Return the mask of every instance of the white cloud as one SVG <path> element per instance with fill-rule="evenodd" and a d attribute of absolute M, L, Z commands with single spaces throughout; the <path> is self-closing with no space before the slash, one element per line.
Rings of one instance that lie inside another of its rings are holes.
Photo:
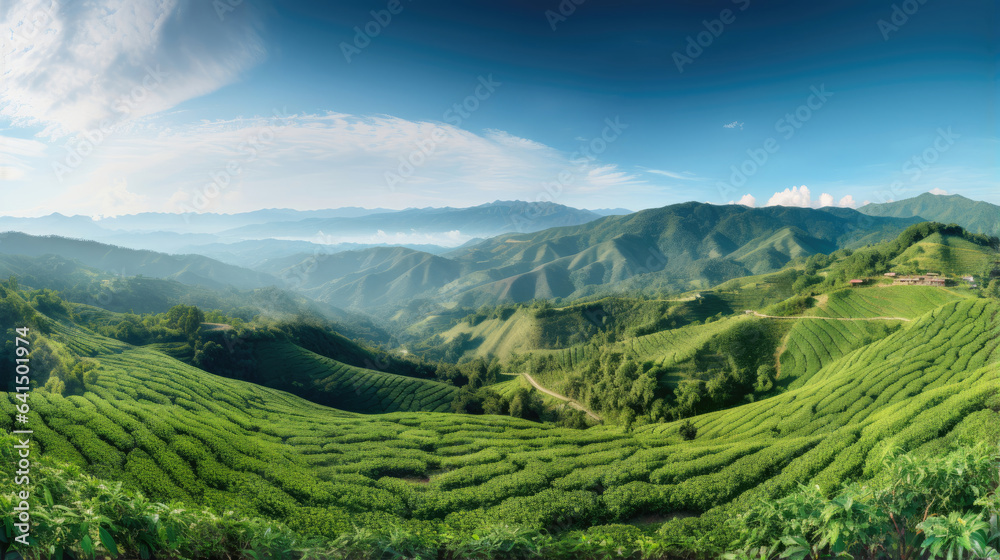
<path fill-rule="evenodd" d="M 748 193 L 744 195 L 737 201 L 730 201 L 729 204 L 735 204 L 742 205 L 750 207 L 756 207 L 756 198 L 752 195 Z"/>
<path fill-rule="evenodd" d="M 939 195 L 947 195 L 949 191 L 939 188 L 934 188 L 928 191 L 930 194 Z"/>
<path fill-rule="evenodd" d="M 41 136 L 57 137 L 95 128 L 103 121 L 120 122 L 166 110 L 186 100 L 203 95 L 235 80 L 240 73 L 263 59 L 265 51 L 259 34 L 258 11 L 248 0 L 220 18 L 210 2 L 199 0 L 99 0 L 87 2 L 54 2 L 50 0 L 21 0 L 0 11 L 0 27 L 10 39 L 0 46 L 0 55 L 6 62 L 0 89 L 0 115 L 18 126 L 42 126 Z"/>
<path fill-rule="evenodd" d="M 817 208 L 835 206 L 835 197 L 828 193 L 821 193 L 817 200 L 813 200 L 811 192 L 807 186 L 803 185 L 800 187 L 793 187 L 776 193 L 767 201 L 766 206 L 793 206 L 811 208 Z M 836 204 L 837 206 L 854 208 L 858 205 L 850 194 L 840 199 Z"/>
<path fill-rule="evenodd" d="M 741 131 L 743 128 L 744 123 L 742 122 L 734 121 L 723 125 L 722 124 L 723 128 L 734 129 L 738 127 Z"/>

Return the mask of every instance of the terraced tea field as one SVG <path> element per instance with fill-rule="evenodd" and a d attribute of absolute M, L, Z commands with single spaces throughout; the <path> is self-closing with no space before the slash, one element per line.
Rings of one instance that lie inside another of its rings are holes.
<path fill-rule="evenodd" d="M 902 321 L 850 321 L 797 319 L 784 342 L 778 365 L 779 380 L 790 388 L 800 387 L 824 367 L 851 352 L 873 342 L 879 337 L 901 326 Z"/>
<path fill-rule="evenodd" d="M 807 315 L 828 317 L 847 318 L 897 317 L 912 319 L 947 303 L 959 300 L 963 297 L 946 289 L 928 286 L 900 286 L 883 285 L 870 287 L 845 289 L 829 293 L 827 300 L 808 312 Z"/>
<path fill-rule="evenodd" d="M 300 383 L 308 382 L 310 386 L 306 390 L 310 399 L 342 410 L 366 413 L 378 413 L 408 411 L 447 412 L 457 392 L 457 387 L 430 380 L 420 379 L 351 366 L 286 342 L 273 341 L 260 344 L 256 349 L 260 370 L 274 372 L 288 371 Z"/>
<path fill-rule="evenodd" d="M 36 441 L 43 452 L 80 464 L 105 477 L 122 479 L 156 499 L 180 499 L 284 519 L 339 520 L 377 528 L 406 518 L 432 532 L 502 523 L 561 530 L 679 512 L 701 516 L 704 523 L 718 523 L 753 500 L 786 493 L 801 483 L 830 487 L 839 481 L 873 471 L 888 445 L 910 449 L 958 439 L 974 439 L 984 422 L 996 422 L 997 365 L 999 304 L 986 300 L 951 302 L 904 325 L 898 332 L 858 350 L 843 349 L 845 356 L 822 367 L 801 386 L 773 398 L 691 419 L 698 432 L 694 441 L 681 440 L 676 423 L 642 426 L 629 433 L 607 425 L 580 431 L 503 417 L 404 412 L 364 416 L 321 406 L 283 392 L 210 375 L 147 348 L 130 347 L 70 326 L 61 327 L 55 338 L 94 358 L 101 366 L 97 383 L 83 396 L 62 397 L 37 390 L 32 396 Z M 272 359 L 314 363 L 314 377 L 350 389 L 330 362 L 277 353 Z M 0 426 L 10 430 L 14 399 L 6 393 L 0 401 Z M 405 403 L 397 395 L 384 403 Z"/>

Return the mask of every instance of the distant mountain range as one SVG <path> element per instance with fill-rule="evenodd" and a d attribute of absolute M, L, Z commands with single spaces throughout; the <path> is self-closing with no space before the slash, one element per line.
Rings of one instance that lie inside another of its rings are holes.
<path fill-rule="evenodd" d="M 939 195 L 925 193 L 916 197 L 895 202 L 865 205 L 858 210 L 866 215 L 885 217 L 900 217 L 904 218 L 919 217 L 927 221 L 935 221 L 943 223 L 955 223 L 972 232 L 1000 236 L 1000 206 L 980 201 L 975 201 L 959 195 Z"/>
<path fill-rule="evenodd" d="M 272 258 L 309 250 L 321 250 L 328 253 L 352 249 L 383 246 L 406 246 L 433 253 L 442 253 L 474 240 L 507 233 L 539 231 L 553 227 L 583 224 L 598 219 L 606 213 L 629 212 L 620 208 L 594 212 L 546 202 L 497 201 L 469 208 L 428 208 L 399 210 L 348 208 L 307 211 L 271 209 L 239 214 L 184 214 L 146 213 L 95 220 L 89 217 L 54 214 L 37 218 L 0 217 L 0 231 L 17 231 L 34 235 L 51 235 L 100 241 L 125 247 L 175 253 L 194 253 L 218 257 L 227 251 L 223 246 L 249 241 L 274 240 L 264 245 L 245 244 L 233 247 L 225 261 L 246 266 L 258 263 L 262 251 Z"/>
<path fill-rule="evenodd" d="M 236 227 L 211 233 L 184 234 L 173 231 L 148 231 L 184 217 L 157 214 L 117 218 L 112 221 L 54 215 L 32 220 L 0 218 L 0 227 L 23 226 L 77 231 L 140 239 L 144 235 L 170 238 L 188 254 L 172 255 L 62 237 L 41 237 L 17 233 L 0 234 L 0 254 L 31 256 L 56 255 L 115 275 L 170 279 L 197 287 L 255 289 L 271 286 L 292 290 L 334 307 L 378 312 L 384 316 L 421 301 L 473 307 L 501 302 L 522 302 L 542 298 L 576 298 L 615 291 L 682 291 L 702 289 L 737 277 L 775 272 L 795 258 L 892 239 L 910 224 L 928 220 L 957 223 L 972 231 L 996 234 L 1000 225 L 1000 207 L 959 197 L 925 194 L 910 200 L 862 207 L 861 211 L 843 208 L 751 207 L 690 202 L 621 215 L 598 216 L 595 212 L 548 203 L 496 202 L 470 208 L 430 208 L 385 212 L 350 209 L 308 212 L 268 210 L 242 215 L 211 215 L 202 217 L 215 228 L 242 223 Z M 455 249 L 423 244 L 373 246 L 355 243 L 321 244 L 295 239 L 311 231 L 359 233 L 384 226 L 396 232 L 427 233 L 453 231 L 484 234 Z M 110 225 L 135 226 L 148 223 L 146 233 L 104 229 Z M 254 219 L 273 219 L 267 223 L 247 224 Z M 223 238 L 237 241 L 226 243 L 210 240 Z"/>
<path fill-rule="evenodd" d="M 504 233 L 539 231 L 553 227 L 583 224 L 602 217 L 596 213 L 547 202 L 498 201 L 469 208 L 427 208 L 402 210 L 389 215 L 375 214 L 351 218 L 312 218 L 246 226 L 221 232 L 223 236 L 245 238 L 314 238 L 320 234 L 327 235 L 356 236 L 382 232 L 389 234 L 398 232 L 427 234 L 457 232 L 468 237 L 490 237 Z"/>
<path fill-rule="evenodd" d="M 521 302 L 539 298 L 578 297 L 609 290 L 640 290 L 658 288 L 681 291 L 706 287 L 732 278 L 778 270 L 794 258 L 891 239 L 908 226 L 923 220 L 915 218 L 873 218 L 849 209 L 809 209 L 785 207 L 751 208 L 740 206 L 719 206 L 691 202 L 619 216 L 608 216 L 583 225 L 551 228 L 539 232 L 503 235 L 439 256 L 406 249 L 370 249 L 337 254 L 320 260 L 310 254 L 270 261 L 257 268 L 276 276 L 298 278 L 308 295 L 336 306 L 370 309 L 379 306 L 400 306 L 417 297 L 469 306 L 507 302 Z"/>

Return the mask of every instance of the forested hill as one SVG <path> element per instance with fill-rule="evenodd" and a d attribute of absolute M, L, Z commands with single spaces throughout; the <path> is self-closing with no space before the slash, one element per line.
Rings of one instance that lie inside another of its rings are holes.
<path fill-rule="evenodd" d="M 560 297 L 571 298 L 616 291 L 683 291 L 717 284 L 732 278 L 777 271 L 795 258 L 889 240 L 920 219 L 871 217 L 849 209 L 809 209 L 786 207 L 751 208 L 735 205 L 721 206 L 691 202 L 619 216 L 609 216 L 578 226 L 552 228 L 533 233 L 503 235 L 444 255 L 447 259 L 407 250 L 372 249 L 323 259 L 318 266 L 309 254 L 268 263 L 260 269 L 285 275 L 309 268 L 308 287 L 312 296 L 339 306 L 370 309 L 380 305 L 390 314 L 416 297 L 434 301 L 467 306 Z"/>
<path fill-rule="evenodd" d="M 957 224 L 972 232 L 996 236 L 1000 234 L 1000 206 L 981 201 L 975 201 L 959 195 L 940 195 L 924 193 L 916 197 L 893 202 L 868 204 L 860 208 L 860 212 L 873 216 L 888 217 L 919 217 L 929 221 Z"/>

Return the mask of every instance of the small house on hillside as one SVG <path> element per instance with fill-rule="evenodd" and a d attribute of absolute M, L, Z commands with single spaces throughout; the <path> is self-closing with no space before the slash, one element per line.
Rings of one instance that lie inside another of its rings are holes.
<path fill-rule="evenodd" d="M 893 272 L 886 272 L 888 273 L 884 273 L 884 275 L 885 277 L 894 278 L 897 276 L 897 273 Z"/>
<path fill-rule="evenodd" d="M 936 275 L 926 274 L 928 275 L 914 276 L 906 276 L 896 278 L 892 285 L 916 285 L 929 286 L 946 287 L 947 280 Z"/>
<path fill-rule="evenodd" d="M 851 279 L 850 282 L 851 287 L 858 287 L 864 285 L 866 281 L 863 279 Z"/>

